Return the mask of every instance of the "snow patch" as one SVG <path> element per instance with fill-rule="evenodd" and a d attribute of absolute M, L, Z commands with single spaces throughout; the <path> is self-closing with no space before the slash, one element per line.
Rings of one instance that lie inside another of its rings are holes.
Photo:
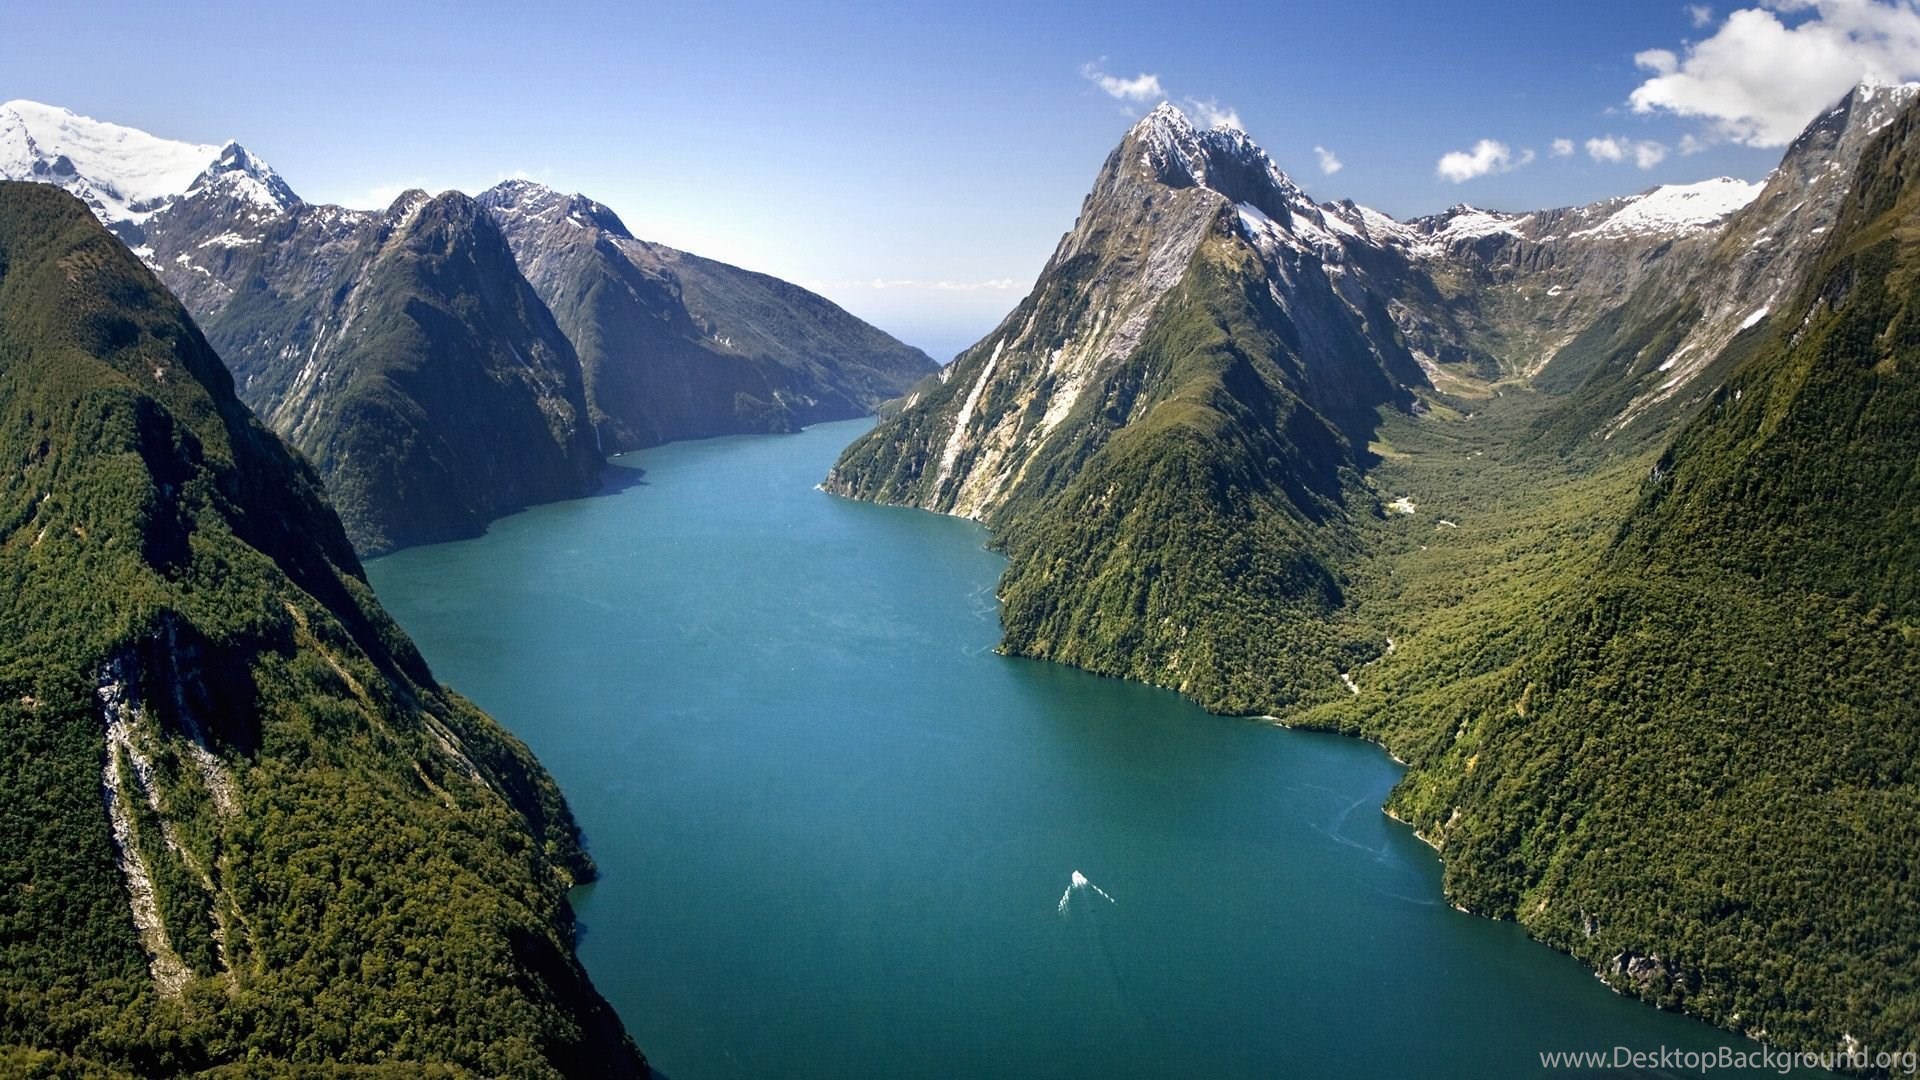
<path fill-rule="evenodd" d="M 1649 235 L 1674 235 L 1695 232 L 1721 221 L 1757 198 L 1765 185 L 1723 177 L 1691 184 L 1664 185 L 1624 201 L 1623 206 L 1598 225 L 1571 233 L 1570 237 L 1616 238 Z"/>
<path fill-rule="evenodd" d="M 1432 230 L 1413 244 L 1413 253 L 1419 257 L 1436 258 L 1445 256 L 1449 249 L 1457 244 L 1471 242 L 1497 235 L 1508 235 L 1524 239 L 1522 228 L 1530 222 L 1532 215 L 1512 215 L 1495 213 L 1462 204 L 1451 208 L 1434 226 Z"/>

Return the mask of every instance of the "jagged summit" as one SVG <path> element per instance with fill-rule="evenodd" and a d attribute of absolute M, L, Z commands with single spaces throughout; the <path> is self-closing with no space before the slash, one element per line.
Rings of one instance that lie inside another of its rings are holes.
<path fill-rule="evenodd" d="M 184 194 L 214 193 L 236 198 L 265 212 L 278 213 L 301 204 L 302 200 L 270 165 L 231 139 L 220 149 L 218 157 L 188 185 Z"/>
<path fill-rule="evenodd" d="M 598 228 L 624 240 L 634 238 L 617 214 L 605 205 L 578 193 L 568 194 L 536 181 L 517 178 L 503 181 L 475 197 L 482 207 L 500 216 L 528 218 L 546 222 L 566 221 L 581 228 Z"/>
<path fill-rule="evenodd" d="M 1195 130 L 1200 130 L 1182 110 L 1170 102 L 1164 100 L 1136 124 L 1136 129 L 1142 126 L 1161 124 Z M 1212 125 L 1210 130 L 1237 130 L 1230 124 L 1223 120 Z"/>
<path fill-rule="evenodd" d="M 1289 203 L 1311 201 L 1245 132 L 1223 124 L 1209 129 L 1198 129 L 1179 108 L 1164 102 L 1131 128 L 1122 146 L 1138 146 L 1140 163 L 1156 181 L 1170 187 L 1207 187 L 1237 202 L 1249 202 L 1271 216 L 1285 216 Z"/>
<path fill-rule="evenodd" d="M 385 212 L 390 216 L 403 216 L 411 213 L 434 197 L 424 189 L 415 187 L 404 190 L 390 203 Z"/>

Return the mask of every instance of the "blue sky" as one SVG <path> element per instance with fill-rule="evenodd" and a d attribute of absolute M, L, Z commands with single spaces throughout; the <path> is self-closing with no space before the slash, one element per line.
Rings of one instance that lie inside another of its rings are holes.
<path fill-rule="evenodd" d="M 237 138 L 273 164 L 306 199 L 372 206 L 408 186 L 476 191 L 512 174 L 583 192 L 613 206 L 639 235 L 799 281 L 944 359 L 989 329 L 1025 293 L 1129 119 L 1165 96 L 1194 112 L 1227 111 L 1314 196 L 1355 199 L 1402 218 L 1463 202 L 1511 210 L 1563 205 L 1724 174 L 1757 180 L 1778 160 L 1784 135 L 1862 74 L 1920 75 L 1920 21 L 1907 0 L 1761 0 L 1767 7 L 1662 2 L 1445 4 L 1414 0 L 1176 5 L 1119 3 L 815 4 L 783 2 L 553 5 L 342 0 L 297 16 L 260 4 L 3 3 L 0 100 L 25 97 L 192 142 Z M 1340 163 L 1327 174 L 1319 149 Z"/>

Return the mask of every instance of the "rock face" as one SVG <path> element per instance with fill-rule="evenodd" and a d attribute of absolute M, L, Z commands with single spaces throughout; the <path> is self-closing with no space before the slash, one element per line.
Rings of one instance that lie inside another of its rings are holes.
<path fill-rule="evenodd" d="M 1043 458 L 1084 458 L 1168 398 L 1171 356 L 1144 370 L 1140 350 L 1154 325 L 1176 322 L 1183 306 L 1207 299 L 1193 292 L 1198 267 L 1217 269 L 1222 283 L 1266 294 L 1241 297 L 1283 341 L 1289 363 L 1269 374 L 1318 410 L 1328 437 L 1381 402 L 1412 403 L 1400 385 L 1419 378 L 1419 369 L 1384 317 L 1369 323 L 1368 266 L 1347 260 L 1354 231 L 1315 206 L 1240 131 L 1198 131 L 1172 106 L 1163 106 L 1134 128 L 1106 163 L 1073 228 L 1060 243 L 1031 294 L 998 328 L 909 398 L 902 415 L 851 449 L 828 482 L 834 490 L 993 521 L 997 511 L 1018 496 L 1051 494 L 1072 477 L 1069 469 L 1043 467 Z M 1339 378 L 1316 378 L 1304 365 L 1339 356 Z"/>
<path fill-rule="evenodd" d="M 740 433 L 791 431 L 810 423 L 866 415 L 932 372 L 936 365 L 924 354 L 856 319 L 823 298 L 786 282 L 635 238 L 612 211 L 591 200 L 519 180 L 504 182 L 478 197 L 504 231 L 525 274 L 579 351 L 590 411 L 606 451 L 625 451 L 674 439 Z"/>
<path fill-rule="evenodd" d="M 1610 440 L 1624 433 L 1643 441 L 1671 431 L 1671 421 L 1689 415 L 1727 375 L 1732 361 L 1745 353 L 1735 342 L 1758 340 L 1766 320 L 1792 295 L 1835 226 L 1865 147 L 1920 94 L 1920 84 L 1886 86 L 1860 85 L 1809 125 L 1750 203 L 1728 217 L 1720 228 L 1701 233 L 1663 259 L 1607 317 L 1587 324 L 1541 379 L 1544 388 L 1573 395 L 1576 436 L 1596 430 Z"/>
<path fill-rule="evenodd" d="M 577 963 L 565 888 L 592 875 L 565 801 L 527 750 L 484 714 L 436 682 L 413 646 L 378 606 L 315 473 L 244 407 L 227 370 L 178 303 L 78 199 L 43 184 L 0 182 L 0 459 L 0 700 L 0 919 L 9 928 L 0 978 L 0 1043 L 69 1054 L 80 1072 L 177 1075 L 222 1067 L 275 1072 L 376 1065 L 411 1075 L 448 1067 L 483 1075 L 643 1075 L 646 1066 Z"/>
<path fill-rule="evenodd" d="M 152 217 L 145 229 L 165 278 L 203 305 L 202 325 L 233 371 L 243 399 L 318 466 L 358 548 L 365 553 L 479 533 L 491 517 L 528 504 L 584 494 L 596 488 L 600 455 L 589 423 L 578 361 L 572 346 L 523 277 L 493 219 L 464 194 L 406 192 L 383 214 L 363 214 L 301 204 L 284 213 L 257 218 L 240 217 L 220 190 L 209 185 Z M 194 239 L 213 226 L 228 230 L 211 239 Z"/>

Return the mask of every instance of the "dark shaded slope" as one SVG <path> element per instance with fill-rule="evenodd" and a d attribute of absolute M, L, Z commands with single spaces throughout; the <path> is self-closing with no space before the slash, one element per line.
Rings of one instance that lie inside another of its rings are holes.
<path fill-rule="evenodd" d="M 295 215 L 278 227 L 263 256 L 208 326 L 209 339 L 226 355 L 248 401 L 319 469 L 358 549 L 366 552 L 478 534 L 492 516 L 530 504 L 593 491 L 600 466 L 574 350 L 520 274 L 496 225 L 471 199 L 453 192 L 432 199 L 416 192 L 403 197 L 383 218 L 362 224 L 329 282 L 287 284 L 287 274 L 267 274 L 265 262 L 282 243 L 306 246 L 323 238 L 319 212 Z"/>
<path fill-rule="evenodd" d="M 478 197 L 500 223 L 524 272 L 578 349 L 593 419 L 608 452 L 627 450 L 680 438 L 796 430 L 805 424 L 870 414 L 881 402 L 901 394 L 935 368 L 931 360 L 819 296 L 782 280 L 636 239 L 610 210 L 594 201 L 524 181 L 507 181 Z"/>
<path fill-rule="evenodd" d="M 77 200 L 48 186 L 0 183 L 0 556 L 0 1036 L 155 1076 L 242 1062 L 381 1065 L 416 1075 L 432 1062 L 491 1075 L 637 1075 L 645 1065 L 574 959 L 564 888 L 592 872 L 560 793 L 524 747 L 471 705 L 436 684 L 410 643 L 377 606 L 315 476 L 239 404 L 227 371 L 174 300 Z"/>

